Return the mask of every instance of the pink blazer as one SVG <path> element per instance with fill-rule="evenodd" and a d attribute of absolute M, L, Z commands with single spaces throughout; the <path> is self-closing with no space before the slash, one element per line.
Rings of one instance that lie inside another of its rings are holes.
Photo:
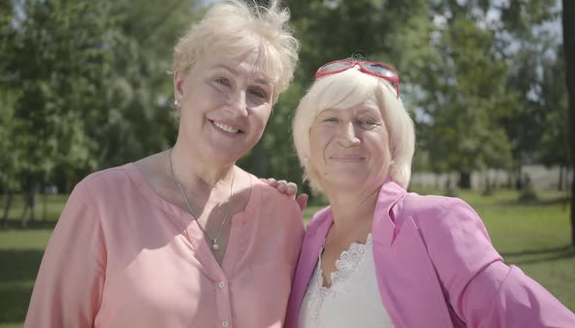
<path fill-rule="evenodd" d="M 460 199 L 436 196 L 423 196 L 408 192 L 392 181 L 387 181 L 381 188 L 375 210 L 372 229 L 373 249 L 379 293 L 382 303 L 396 328 L 447 327 L 522 327 L 575 327 L 575 315 L 566 308 L 550 293 L 515 266 L 507 266 L 492 245 L 487 232 L 480 218 L 471 207 Z M 331 208 L 327 207 L 318 212 L 308 226 L 296 270 L 288 307 L 285 328 L 296 328 L 301 305 L 325 238 L 333 222 Z"/>

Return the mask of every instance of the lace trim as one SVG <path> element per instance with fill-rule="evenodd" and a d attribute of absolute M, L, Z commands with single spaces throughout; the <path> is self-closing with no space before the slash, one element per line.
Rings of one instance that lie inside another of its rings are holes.
<path fill-rule="evenodd" d="M 341 255 L 339 260 L 336 260 L 335 264 L 337 271 L 331 273 L 332 286 L 338 282 L 345 283 L 351 277 L 359 270 L 359 264 L 364 260 L 369 249 L 371 249 L 372 242 L 371 238 L 371 234 L 368 234 L 366 244 L 352 243 L 349 250 L 343 251 Z"/>
<path fill-rule="evenodd" d="M 321 267 L 321 253 L 318 262 L 314 275 L 310 284 L 312 287 L 309 297 L 308 308 L 312 321 L 317 321 L 319 317 L 319 313 L 325 298 L 329 297 L 334 298 L 341 292 L 346 293 L 351 290 L 350 279 L 358 272 L 360 265 L 366 257 L 366 254 L 372 254 L 372 237 L 370 233 L 365 244 L 355 243 L 350 244 L 350 248 L 342 252 L 339 259 L 335 263 L 337 270 L 330 275 L 332 283 L 330 287 L 323 287 L 323 273 Z"/>

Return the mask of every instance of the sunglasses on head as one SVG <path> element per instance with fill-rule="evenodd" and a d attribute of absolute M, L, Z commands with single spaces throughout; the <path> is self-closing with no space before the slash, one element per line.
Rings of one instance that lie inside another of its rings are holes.
<path fill-rule="evenodd" d="M 399 99 L 399 75 L 393 68 L 386 64 L 375 61 L 359 61 L 343 59 L 341 60 L 336 60 L 325 64 L 318 69 L 315 75 L 315 79 L 317 79 L 325 76 L 339 73 L 347 70 L 357 65 L 360 71 L 367 74 L 381 78 L 393 84 L 396 92 L 396 95 Z"/>

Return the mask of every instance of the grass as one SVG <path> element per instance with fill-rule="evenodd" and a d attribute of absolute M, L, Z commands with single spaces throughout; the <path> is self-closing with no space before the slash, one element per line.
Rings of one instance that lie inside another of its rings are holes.
<path fill-rule="evenodd" d="M 475 192 L 460 192 L 458 196 L 469 202 L 483 219 L 495 246 L 509 264 L 515 264 L 550 291 L 566 306 L 575 312 L 575 251 L 570 245 L 570 231 L 568 199 L 564 193 L 549 191 L 538 191 L 539 200 L 525 204 L 517 203 L 518 195 L 514 191 L 499 191 L 493 196 L 482 196 Z M 21 199 L 17 197 L 6 228 L 0 230 L 0 262 L 3 266 L 0 270 L 0 328 L 22 327 L 33 285 L 45 246 L 65 201 L 66 196 L 48 196 L 46 203 L 47 221 L 42 221 L 42 198 L 39 198 L 36 221 L 30 223 L 28 228 L 22 229 L 18 220 L 21 216 L 22 206 Z M 311 205 L 304 212 L 306 223 L 321 206 Z M 2 210 L 5 200 L 0 196 L 0 203 Z M 420 193 L 433 193 L 433 191 L 419 190 Z"/>

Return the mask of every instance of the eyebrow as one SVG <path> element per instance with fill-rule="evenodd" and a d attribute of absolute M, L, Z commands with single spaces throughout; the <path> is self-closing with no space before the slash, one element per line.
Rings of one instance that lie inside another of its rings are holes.
<path fill-rule="evenodd" d="M 234 74 L 236 75 L 239 73 L 238 70 L 235 69 L 225 64 L 218 64 L 214 66 L 213 67 L 212 69 L 222 68 L 229 71 Z M 262 78 L 258 78 L 254 81 L 258 84 L 261 84 L 266 86 L 268 87 L 272 87 L 272 83 L 267 79 Z"/>

